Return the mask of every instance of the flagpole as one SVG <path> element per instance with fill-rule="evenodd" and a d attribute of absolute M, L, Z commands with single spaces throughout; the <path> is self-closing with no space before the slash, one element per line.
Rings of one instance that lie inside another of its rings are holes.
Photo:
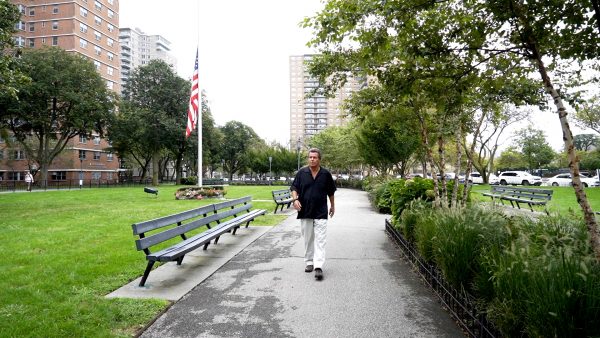
<path fill-rule="evenodd" d="M 202 158 L 202 112 L 204 105 L 204 97 L 203 92 L 200 88 L 200 80 L 198 80 L 199 100 L 199 106 L 197 119 L 198 137 L 198 186 L 201 187 L 203 186 L 203 181 Z M 199 52 L 200 28 L 200 0 L 197 3 L 197 40 L 197 56 Z"/>

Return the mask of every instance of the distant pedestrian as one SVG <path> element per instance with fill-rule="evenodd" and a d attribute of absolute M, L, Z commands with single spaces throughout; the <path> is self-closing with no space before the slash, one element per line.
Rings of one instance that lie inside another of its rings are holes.
<path fill-rule="evenodd" d="M 327 222 L 328 216 L 333 217 L 335 210 L 334 194 L 336 190 L 335 182 L 330 172 L 326 169 L 321 167 L 321 151 L 316 148 L 311 148 L 308 153 L 308 166 L 301 168 L 297 173 L 291 187 L 294 208 L 299 211 L 297 217 L 301 222 L 301 231 L 304 242 L 305 254 L 304 258 L 305 264 L 305 272 L 310 272 L 315 271 L 315 278 L 319 280 L 323 279 L 323 273 L 322 269 L 325 261 L 325 253 Z M 330 207 L 328 212 L 327 205 L 327 198 L 329 198 Z"/>
<path fill-rule="evenodd" d="M 27 184 L 27 191 L 31 191 L 32 190 L 32 186 L 34 182 L 34 179 L 32 173 L 28 171 L 25 176 L 25 181 Z"/>

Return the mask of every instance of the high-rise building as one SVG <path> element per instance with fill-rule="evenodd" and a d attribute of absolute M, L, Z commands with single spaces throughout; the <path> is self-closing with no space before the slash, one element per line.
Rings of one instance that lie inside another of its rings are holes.
<path fill-rule="evenodd" d="M 55 46 L 70 52 L 82 55 L 93 61 L 97 71 L 105 81 L 107 87 L 117 93 L 120 93 L 120 65 L 118 35 L 119 21 L 119 0 L 65 0 L 59 1 L 37 0 L 11 0 L 20 10 L 21 18 L 16 27 L 17 31 L 14 36 L 17 46 L 23 48 L 40 48 L 44 46 Z M 62 154 L 55 158 L 48 171 L 48 181 L 69 182 L 80 180 L 103 182 L 112 182 L 118 180 L 119 164 L 118 158 L 106 150 L 109 146 L 106 140 L 102 139 L 97 135 L 91 135 L 91 139 L 85 136 L 81 136 L 70 141 Z M 31 169 L 32 163 L 27 159 L 28 155 L 19 148 L 18 143 L 0 139 L 0 179 L 5 183 L 22 181 L 26 171 Z"/>
<path fill-rule="evenodd" d="M 129 28 L 119 28 L 119 42 L 121 49 L 121 86 L 128 79 L 131 72 L 136 67 L 145 65 L 149 61 L 155 59 L 159 59 L 164 61 L 175 69 L 177 68 L 177 60 L 169 53 L 171 42 L 159 35 L 148 35 L 138 28 L 133 29 Z"/>
<path fill-rule="evenodd" d="M 352 78 L 340 89 L 336 93 L 335 97 L 329 98 L 319 94 L 305 97 L 309 93 L 322 85 L 308 73 L 307 64 L 310 63 L 314 56 L 310 54 L 303 55 L 294 55 L 289 57 L 290 67 L 290 144 L 291 148 L 304 144 L 306 139 L 331 126 L 340 126 L 346 123 L 341 106 L 345 100 L 354 92 L 358 90 L 364 85 L 364 81 Z"/>

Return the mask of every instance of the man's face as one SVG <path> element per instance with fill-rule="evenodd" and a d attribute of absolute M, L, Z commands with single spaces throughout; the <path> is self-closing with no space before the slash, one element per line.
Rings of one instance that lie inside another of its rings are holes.
<path fill-rule="evenodd" d="M 309 167 L 314 168 L 320 166 L 320 161 L 319 154 L 315 152 L 309 152 L 308 161 Z"/>

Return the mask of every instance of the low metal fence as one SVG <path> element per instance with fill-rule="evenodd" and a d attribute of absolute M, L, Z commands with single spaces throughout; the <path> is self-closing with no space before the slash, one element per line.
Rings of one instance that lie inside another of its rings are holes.
<path fill-rule="evenodd" d="M 148 185 L 152 185 L 152 178 L 141 180 L 124 180 L 120 181 L 110 180 L 65 180 L 61 181 L 35 182 L 32 186 L 32 191 L 66 190 L 72 190 L 88 188 L 100 188 L 123 187 L 130 187 Z M 5 180 L 0 182 L 0 192 L 6 192 L 27 191 L 28 184 L 23 181 L 11 181 Z M 175 183 L 170 181 L 161 181 L 161 184 L 170 183 Z"/>
<path fill-rule="evenodd" d="M 405 239 L 403 235 L 386 219 L 385 222 L 386 231 L 390 236 L 398 245 L 405 255 L 408 260 L 416 269 L 419 274 L 423 279 L 436 294 L 442 303 L 448 310 L 470 337 L 483 338 L 497 338 L 502 337 L 500 333 L 488 320 L 485 314 L 478 311 L 474 303 L 473 297 L 466 293 L 457 290 L 445 281 L 441 272 L 437 267 L 429 263 L 422 258 L 412 243 Z"/>

